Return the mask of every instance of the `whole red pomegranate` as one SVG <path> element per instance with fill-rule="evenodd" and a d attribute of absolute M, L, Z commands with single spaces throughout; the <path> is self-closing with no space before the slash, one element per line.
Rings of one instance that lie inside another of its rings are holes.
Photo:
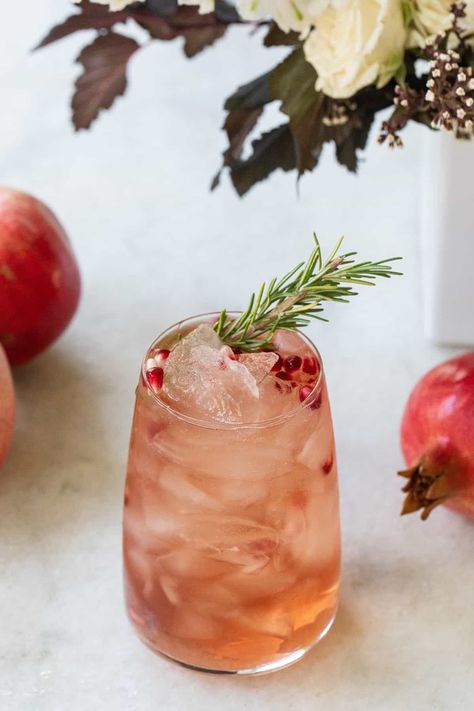
<path fill-rule="evenodd" d="M 12 366 L 26 362 L 45 349 L 62 333 L 75 313 L 80 295 L 80 276 L 77 264 L 66 234 L 54 215 L 43 203 L 29 195 L 7 188 L 0 188 L 0 341 Z"/>
<path fill-rule="evenodd" d="M 0 344 L 0 466 L 5 459 L 11 443 L 15 416 L 15 400 L 13 384 L 9 365 L 4 351 Z"/>
<path fill-rule="evenodd" d="M 438 504 L 444 504 L 451 509 L 467 516 L 474 517 L 474 351 L 444 362 L 427 373 L 417 384 L 408 399 L 401 426 L 401 443 L 408 470 L 399 473 L 409 479 L 404 489 L 406 496 L 402 514 L 422 509 L 421 518 L 425 519 Z"/>

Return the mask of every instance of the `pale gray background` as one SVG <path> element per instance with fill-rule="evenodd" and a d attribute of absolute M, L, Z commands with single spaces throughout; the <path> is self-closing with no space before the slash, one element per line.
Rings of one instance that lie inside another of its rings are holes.
<path fill-rule="evenodd" d="M 405 151 L 392 154 L 372 143 L 358 178 L 335 165 L 330 148 L 318 172 L 302 180 L 298 200 L 293 176 L 278 174 L 240 201 L 227 184 L 213 195 L 206 190 L 223 146 L 221 102 L 226 94 L 276 60 L 277 54 L 262 50 L 242 31 L 233 31 L 226 41 L 189 63 L 181 56 L 179 43 L 153 44 L 133 59 L 129 94 L 88 133 L 72 135 L 67 104 L 78 69 L 72 61 L 87 38 L 86 33 L 33 55 L 28 52 L 49 26 L 69 11 L 68 0 L 24 0 L 5 4 L 0 25 L 0 182 L 33 192 L 52 206 L 67 227 L 78 255 L 84 279 L 84 297 L 75 323 L 51 350 L 15 374 L 19 408 L 17 436 L 9 462 L 0 474 L 0 708 L 10 711 L 173 711 L 221 709 L 228 711 L 352 710 L 357 711 L 452 711 L 472 706 L 474 655 L 474 623 L 472 610 L 474 526 L 440 509 L 426 525 L 415 518 L 400 520 L 398 427 L 404 401 L 414 382 L 427 368 L 454 352 L 429 345 L 422 336 L 418 208 L 421 129 L 407 133 Z M 341 476 L 344 558 L 342 607 L 333 631 L 317 650 L 293 668 L 268 677 L 244 679 L 198 676 L 157 659 L 136 640 L 126 622 L 122 602 L 120 544 L 122 490 L 135 382 L 143 349 L 161 329 L 183 316 L 212 309 L 242 306 L 250 290 L 264 278 L 281 273 L 308 253 L 311 232 L 316 229 L 327 249 L 344 232 L 348 247 L 371 259 L 403 254 L 405 277 L 365 291 L 352 305 L 330 308 L 331 325 L 315 325 L 310 330 L 325 359 L 333 406 Z"/>

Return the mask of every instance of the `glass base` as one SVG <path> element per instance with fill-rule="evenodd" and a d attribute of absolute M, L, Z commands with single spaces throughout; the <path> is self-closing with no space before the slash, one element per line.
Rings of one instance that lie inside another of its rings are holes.
<path fill-rule="evenodd" d="M 293 652 L 275 661 L 253 667 L 236 670 L 215 669 L 196 666 L 172 657 L 162 652 L 149 644 L 149 642 L 140 635 L 140 639 L 156 654 L 168 661 L 170 661 L 184 668 L 203 673 L 218 675 L 261 675 L 271 673 L 283 669 L 292 665 L 301 659 L 324 638 L 331 628 L 334 622 L 336 616 L 336 612 L 315 641 L 309 645 Z"/>

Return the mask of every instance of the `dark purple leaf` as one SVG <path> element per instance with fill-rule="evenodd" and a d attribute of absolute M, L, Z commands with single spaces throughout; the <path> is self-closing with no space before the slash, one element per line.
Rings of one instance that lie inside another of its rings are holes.
<path fill-rule="evenodd" d="M 133 14 L 133 18 L 141 27 L 147 31 L 152 39 L 164 40 L 167 41 L 175 39 L 179 33 L 173 26 L 170 19 L 155 13 L 145 8 L 139 8 Z"/>
<path fill-rule="evenodd" d="M 184 52 L 187 57 L 191 58 L 223 36 L 232 20 L 218 17 L 217 12 L 204 15 L 200 14 L 197 7 L 183 6 L 177 8 L 173 14 L 162 14 L 145 6 L 137 9 L 129 15 L 147 31 L 153 39 L 166 40 L 172 40 L 178 37 L 184 37 Z"/>
<path fill-rule="evenodd" d="M 224 124 L 224 129 L 228 135 L 229 143 L 229 147 L 224 155 L 225 158 L 234 161 L 241 158 L 245 140 L 255 126 L 264 109 L 262 108 L 257 108 L 250 111 L 246 111 L 236 110 L 229 113 Z"/>
<path fill-rule="evenodd" d="M 207 47 L 212 45 L 217 40 L 221 38 L 226 33 L 226 25 L 218 24 L 212 27 L 198 28 L 183 32 L 184 38 L 184 52 L 187 57 L 191 58 Z"/>
<path fill-rule="evenodd" d="M 272 99 L 281 101 L 281 109 L 289 118 L 289 124 L 295 143 L 297 166 L 299 175 L 315 167 L 315 158 L 319 157 L 324 139 L 324 127 L 322 120 L 324 113 L 324 95 L 315 89 L 316 73 L 314 69 L 306 60 L 302 49 L 296 49 L 284 61 L 275 68 L 269 79 L 270 92 Z"/>
<path fill-rule="evenodd" d="M 294 46 L 302 44 L 297 32 L 284 32 L 276 23 L 272 22 L 266 35 L 264 40 L 264 44 L 266 47 L 279 46 Z"/>
<path fill-rule="evenodd" d="M 271 101 L 269 85 L 269 78 L 272 72 L 268 72 L 246 84 L 239 87 L 225 102 L 224 107 L 228 112 L 236 109 L 245 110 L 252 110 L 263 106 Z"/>
<path fill-rule="evenodd" d="M 229 142 L 229 146 L 223 155 L 223 166 L 215 176 L 211 184 L 211 190 L 214 190 L 218 185 L 220 181 L 220 176 L 224 166 L 228 166 L 241 159 L 243 149 L 246 139 L 256 124 L 263 111 L 263 108 L 257 108 L 249 111 L 235 110 L 229 113 L 226 119 L 223 127 L 227 134 Z"/>
<path fill-rule="evenodd" d="M 274 171 L 279 168 L 285 171 L 293 170 L 296 165 L 296 159 L 293 139 L 288 124 L 284 124 L 264 134 L 259 138 L 252 142 L 253 151 L 248 159 L 230 164 L 230 174 L 232 182 L 240 197 L 248 192 L 256 183 L 265 179 Z"/>
<path fill-rule="evenodd" d="M 334 140 L 336 147 L 336 157 L 338 162 L 346 167 L 351 172 L 357 172 L 358 162 L 358 150 L 364 149 L 366 144 L 374 116 L 366 116 L 364 123 L 357 125 L 352 122 L 350 126 L 346 132 L 337 131 Z M 343 134 L 338 137 L 338 133 Z"/>
<path fill-rule="evenodd" d="M 77 60 L 84 67 L 84 71 L 76 83 L 76 91 L 72 101 L 73 115 L 73 122 L 76 130 L 87 129 L 97 117 L 101 109 L 109 109 L 117 97 L 124 94 L 126 87 L 126 70 L 129 59 L 141 47 L 134 39 L 111 32 L 105 35 L 97 37 L 95 41 L 83 49 Z"/>

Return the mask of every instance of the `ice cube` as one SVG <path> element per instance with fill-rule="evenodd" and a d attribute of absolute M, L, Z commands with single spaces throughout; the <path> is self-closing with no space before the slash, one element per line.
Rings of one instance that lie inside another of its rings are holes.
<path fill-rule="evenodd" d="M 163 468 L 159 474 L 158 481 L 160 486 L 166 493 L 171 494 L 173 498 L 170 502 L 180 513 L 197 512 L 208 509 L 215 510 L 222 510 L 223 506 L 216 497 L 211 495 L 204 489 L 198 486 L 199 478 L 194 477 L 192 473 L 187 474 L 176 467 L 169 466 Z"/>
<path fill-rule="evenodd" d="M 181 354 L 185 354 L 197 346 L 206 345 L 219 350 L 222 346 L 222 342 L 214 329 L 208 324 L 201 324 L 180 340 L 176 347 L 172 351 L 170 355 L 175 355 L 179 347 Z"/>
<path fill-rule="evenodd" d="M 210 326 L 202 324 L 176 345 L 166 362 L 163 390 L 168 397 L 178 404 L 180 409 L 188 414 L 230 423 L 242 421 L 243 414 L 248 408 L 251 401 L 258 401 L 259 393 L 257 382 L 247 367 L 241 363 L 232 359 L 221 350 L 222 343 Z"/>
<path fill-rule="evenodd" d="M 278 360 L 279 356 L 273 352 L 263 352 L 259 353 L 245 353 L 238 356 L 238 361 L 246 367 L 255 379 L 258 384 L 262 382 L 265 377 L 269 374 L 272 368 Z"/>
<path fill-rule="evenodd" d="M 229 564 L 233 567 L 239 568 L 246 573 L 254 573 L 265 567 L 270 561 L 278 546 L 278 537 L 275 530 L 256 521 L 226 514 L 210 514 L 204 515 L 189 515 L 184 518 L 183 538 L 188 546 L 204 551 L 209 560 L 218 561 Z"/>
<path fill-rule="evenodd" d="M 170 547 L 168 551 L 155 559 L 155 564 L 159 573 L 160 579 L 168 575 L 174 580 L 189 580 L 200 581 L 216 579 L 225 574 L 231 572 L 232 566 L 210 558 L 205 550 L 195 548 L 191 545 L 185 546 L 177 544 L 175 547 Z"/>
<path fill-rule="evenodd" d="M 297 575 L 295 566 L 289 567 L 284 570 L 276 569 L 272 560 L 269 564 L 255 573 L 249 573 L 242 569 L 237 569 L 234 573 L 223 578 L 222 584 L 227 587 L 230 594 L 237 596 L 241 602 L 249 603 L 253 600 L 265 598 L 276 595 L 289 588 L 295 584 Z"/>
<path fill-rule="evenodd" d="M 207 615 L 201 615 L 192 608 L 187 605 L 180 605 L 170 617 L 169 622 L 172 633 L 172 635 L 185 640 L 201 640 L 201 647 L 204 640 L 213 640 L 219 637 L 220 627 L 218 623 Z"/>
<path fill-rule="evenodd" d="M 165 575 L 161 575 L 159 581 L 162 589 L 169 601 L 174 605 L 178 605 L 181 600 L 178 590 L 178 586 L 177 582 L 174 578 Z"/>
<path fill-rule="evenodd" d="M 272 601 L 267 598 L 261 603 L 256 603 L 236 609 L 235 618 L 242 626 L 264 634 L 281 637 L 283 640 L 290 635 L 292 631 L 291 619 L 282 606 L 278 597 L 274 596 L 276 600 Z"/>

